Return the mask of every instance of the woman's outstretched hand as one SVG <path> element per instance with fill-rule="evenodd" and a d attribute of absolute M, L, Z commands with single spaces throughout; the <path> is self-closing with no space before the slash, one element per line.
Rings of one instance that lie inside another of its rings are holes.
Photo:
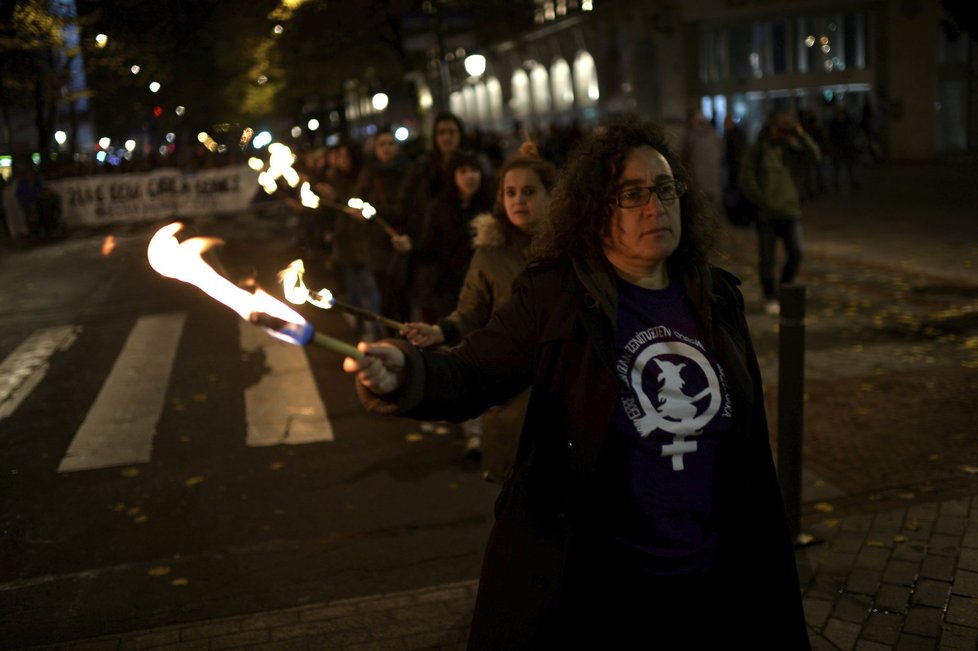
<path fill-rule="evenodd" d="M 427 324 L 422 322 L 412 322 L 404 324 L 404 329 L 399 334 L 414 345 L 421 348 L 427 347 L 443 343 L 445 340 L 444 334 L 440 326 Z"/>
<path fill-rule="evenodd" d="M 360 352 L 364 353 L 364 357 L 358 360 L 351 357 L 345 357 L 343 364 L 343 368 L 347 373 L 356 374 L 357 381 L 372 392 L 378 395 L 384 395 L 392 393 L 402 387 L 405 362 L 404 353 L 397 347 L 389 343 L 372 343 L 360 342 L 357 347 Z"/>

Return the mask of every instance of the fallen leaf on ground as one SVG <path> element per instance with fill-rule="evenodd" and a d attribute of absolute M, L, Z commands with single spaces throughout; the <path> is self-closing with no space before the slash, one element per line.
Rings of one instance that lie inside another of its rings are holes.
<path fill-rule="evenodd" d="M 202 392 L 194 394 L 193 399 L 196 402 L 206 402 L 207 398 L 207 394 Z"/>
<path fill-rule="evenodd" d="M 893 541 L 899 543 L 906 542 L 910 539 L 906 536 L 901 534 L 898 534 L 894 536 Z"/>
<path fill-rule="evenodd" d="M 134 467 L 130 467 L 122 470 L 121 475 L 128 478 L 136 477 L 140 474 L 140 470 Z"/>
<path fill-rule="evenodd" d="M 195 476 L 189 478 L 184 481 L 184 487 L 191 487 L 204 481 L 204 476 Z"/>
<path fill-rule="evenodd" d="M 152 576 L 163 576 L 171 572 L 171 568 L 167 566 L 158 566 L 148 570 L 148 574 Z"/>
<path fill-rule="evenodd" d="M 189 580 L 185 578 L 176 578 L 171 581 L 171 585 L 175 587 L 181 587 L 187 585 L 189 582 Z"/>
<path fill-rule="evenodd" d="M 884 542 L 879 540 L 871 539 L 866 541 L 867 546 L 872 547 L 877 547 L 882 548 L 886 546 Z"/>
<path fill-rule="evenodd" d="M 916 494 L 913 492 L 907 491 L 896 494 L 901 499 L 908 500 L 912 500 L 916 498 Z"/>
<path fill-rule="evenodd" d="M 417 433 L 410 433 L 405 436 L 405 440 L 412 443 L 422 441 L 424 438 L 423 434 Z"/>
<path fill-rule="evenodd" d="M 974 475 L 978 473 L 978 467 L 973 466 L 969 465 L 961 466 L 961 469 L 968 474 Z"/>
<path fill-rule="evenodd" d="M 915 517 L 910 517 L 904 524 L 904 528 L 911 531 L 916 531 L 920 529 L 919 519 Z"/>
<path fill-rule="evenodd" d="M 285 467 L 285 463 L 281 461 L 274 461 L 270 464 L 270 468 L 273 470 L 279 470 Z"/>
<path fill-rule="evenodd" d="M 819 511 L 828 513 L 834 511 L 834 507 L 830 503 L 824 502 L 819 502 L 814 505 L 815 509 Z"/>

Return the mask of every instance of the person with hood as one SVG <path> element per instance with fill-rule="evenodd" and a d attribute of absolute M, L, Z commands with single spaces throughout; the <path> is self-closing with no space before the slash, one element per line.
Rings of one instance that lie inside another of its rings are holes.
<path fill-rule="evenodd" d="M 599 126 L 574 150 L 553 191 L 545 225 L 534 244 L 536 256 L 517 281 L 509 301 L 456 348 L 423 352 L 402 339 L 358 344 L 362 357 L 343 360 L 363 404 L 373 413 L 463 421 L 532 387 L 515 462 L 495 504 L 495 521 L 485 553 L 469 640 L 469 649 L 626 648 L 680 644 L 685 648 L 723 648 L 737 642 L 764 649 L 809 650 L 794 553 L 770 448 L 761 378 L 736 277 L 708 263 L 713 227 L 698 192 L 689 192 L 690 175 L 659 126 L 631 119 Z"/>
<path fill-rule="evenodd" d="M 517 154 L 503 163 L 498 174 L 500 181 L 493 212 L 476 216 L 472 223 L 474 232 L 472 243 L 474 252 L 453 312 L 432 325 L 421 322 L 407 323 L 402 335 L 414 345 L 425 348 L 440 345 L 455 346 L 467 334 L 485 325 L 493 314 L 509 300 L 513 283 L 528 261 L 532 236 L 543 221 L 556 174 L 555 166 L 540 157 L 535 144 L 528 141 L 523 144 Z M 483 461 L 486 479 L 500 483 L 508 476 L 515 453 L 529 392 L 525 392 L 503 405 L 492 408 L 483 415 Z"/>

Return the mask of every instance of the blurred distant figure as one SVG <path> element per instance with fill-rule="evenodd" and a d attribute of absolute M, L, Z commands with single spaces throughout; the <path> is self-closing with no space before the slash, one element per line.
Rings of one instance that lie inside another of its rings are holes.
<path fill-rule="evenodd" d="M 799 190 L 802 200 L 811 199 L 825 192 L 825 184 L 822 161 L 807 161 L 802 167 L 800 177 L 800 185 Z M 799 112 L 799 120 L 802 127 L 822 151 L 825 146 L 825 131 L 819 116 L 813 111 L 807 109 Z"/>
<path fill-rule="evenodd" d="M 774 279 L 775 251 L 777 240 L 782 240 L 786 253 L 786 259 L 780 275 L 780 284 L 792 283 L 801 265 L 803 249 L 801 222 L 801 203 L 792 170 L 797 168 L 798 160 L 822 160 L 819 148 L 805 132 L 789 111 L 771 114 L 755 142 L 741 161 L 740 180 L 744 193 L 758 208 L 757 228 L 759 253 L 759 271 L 766 311 L 769 315 L 777 315 L 780 311 Z"/>
<path fill-rule="evenodd" d="M 718 212 L 721 194 L 721 184 L 720 167 L 723 154 L 723 141 L 712 125 L 700 110 L 695 110 L 690 117 L 687 131 L 684 139 L 682 151 L 683 157 L 691 172 L 695 187 L 704 193 L 714 214 Z"/>
<path fill-rule="evenodd" d="M 724 162 L 726 173 L 725 186 L 723 192 L 724 211 L 729 222 L 735 226 L 748 226 L 753 223 L 756 218 L 756 206 L 749 201 L 743 194 L 739 180 L 739 173 L 741 162 L 749 146 L 745 132 L 729 113 L 724 119 Z"/>
<path fill-rule="evenodd" d="M 847 111 L 840 107 L 836 112 L 828 127 L 828 140 L 830 156 L 832 161 L 834 190 L 837 194 L 841 189 L 840 177 L 842 172 L 846 173 L 849 190 L 859 190 L 860 186 L 856 176 L 856 168 L 860 155 L 857 137 L 857 129 L 856 125 Z"/>

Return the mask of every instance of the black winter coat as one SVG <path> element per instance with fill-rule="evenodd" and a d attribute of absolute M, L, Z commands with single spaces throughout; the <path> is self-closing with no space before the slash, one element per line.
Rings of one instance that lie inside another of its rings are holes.
<path fill-rule="evenodd" d="M 563 607 L 573 566 L 590 558 L 583 547 L 603 505 L 594 503 L 596 468 L 620 388 L 614 370 L 614 327 L 617 304 L 614 274 L 607 262 L 565 261 L 530 266 L 517 281 L 512 298 L 484 327 L 467 336 L 462 345 L 447 352 L 420 351 L 398 343 L 408 355 L 407 382 L 401 394 L 379 398 L 357 385 L 363 403 L 375 413 L 398 413 L 421 419 L 467 420 L 533 386 L 512 476 L 503 486 L 495 507 L 496 522 L 487 545 L 469 643 L 469 649 L 548 649 L 570 644 L 581 625 Z M 683 281 L 685 293 L 700 326 L 704 343 L 723 368 L 735 410 L 733 429 L 723 440 L 717 457 L 718 569 L 732 611 L 723 618 L 743 630 L 730 630 L 727 640 L 747 642 L 751 648 L 809 649 L 794 556 L 770 449 L 759 369 L 746 324 L 738 279 L 721 269 L 706 267 L 693 270 Z"/>

